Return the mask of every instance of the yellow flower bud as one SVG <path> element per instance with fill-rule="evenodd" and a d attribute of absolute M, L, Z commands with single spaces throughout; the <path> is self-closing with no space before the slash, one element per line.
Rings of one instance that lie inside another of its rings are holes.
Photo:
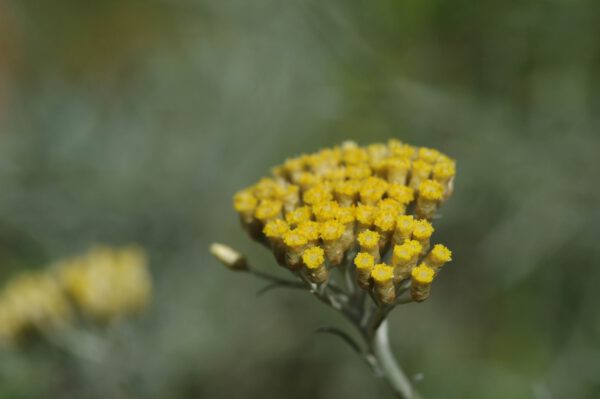
<path fill-rule="evenodd" d="M 288 224 L 281 219 L 275 219 L 268 222 L 263 229 L 263 232 L 269 241 L 274 252 L 275 257 L 278 263 L 282 265 L 285 263 L 285 252 L 286 248 L 283 239 L 284 234 L 288 232 L 290 228 Z"/>
<path fill-rule="evenodd" d="M 358 192 L 361 187 L 361 183 L 357 180 L 338 181 L 334 186 L 334 191 L 335 197 L 341 206 L 348 206 L 354 204 L 357 198 Z"/>
<path fill-rule="evenodd" d="M 455 162 L 449 159 L 447 160 L 441 160 L 434 166 L 433 171 L 433 179 L 437 181 L 443 185 L 444 189 L 444 200 L 448 198 L 452 194 L 453 190 L 453 186 L 454 178 L 456 172 L 455 167 Z"/>
<path fill-rule="evenodd" d="M 393 268 L 385 264 L 376 264 L 371 271 L 371 277 L 373 281 L 376 295 L 378 300 L 385 304 L 392 304 L 395 298 L 395 292 L 393 280 L 394 274 Z"/>
<path fill-rule="evenodd" d="M 414 217 L 411 215 L 400 215 L 396 220 L 396 227 L 393 239 L 394 243 L 399 244 L 403 243 L 406 240 L 411 238 L 415 223 Z"/>
<path fill-rule="evenodd" d="M 396 157 L 408 159 L 414 159 L 416 156 L 416 151 L 415 147 L 409 146 L 411 145 L 404 144 L 397 140 L 390 140 L 388 143 L 391 154 Z"/>
<path fill-rule="evenodd" d="M 303 196 L 303 199 L 305 203 L 310 205 L 314 205 L 321 202 L 328 201 L 332 199 L 332 195 L 330 191 L 324 184 L 319 184 L 312 187 L 305 192 Z"/>
<path fill-rule="evenodd" d="M 330 220 L 321 224 L 321 237 L 327 260 L 329 261 L 331 265 L 339 265 L 343 259 L 344 253 L 344 247 L 341 239 L 345 230 L 345 228 L 343 224 L 335 220 Z"/>
<path fill-rule="evenodd" d="M 375 263 L 375 259 L 371 254 L 364 252 L 359 252 L 354 259 L 354 263 L 356 267 L 357 275 L 357 282 L 360 287 L 364 289 L 369 289 L 371 272 L 373 268 Z"/>
<path fill-rule="evenodd" d="M 430 219 L 434 216 L 440 202 L 443 198 L 444 192 L 444 187 L 437 181 L 428 179 L 423 181 L 420 185 L 415 212 L 419 218 L 423 218 Z"/>
<path fill-rule="evenodd" d="M 365 252 L 370 254 L 374 257 L 375 261 L 379 261 L 381 259 L 380 255 L 379 244 L 380 236 L 377 232 L 370 230 L 365 230 L 358 235 L 358 242 L 360 246 L 361 252 Z"/>
<path fill-rule="evenodd" d="M 389 185 L 387 192 L 388 196 L 393 199 L 406 206 L 414 200 L 414 190 L 407 186 L 395 183 Z"/>
<path fill-rule="evenodd" d="M 303 171 L 296 174 L 292 182 L 300 186 L 302 191 L 307 191 L 321 182 L 321 178 L 313 173 Z"/>
<path fill-rule="evenodd" d="M 290 269 L 294 270 L 298 268 L 301 264 L 301 255 L 308 243 L 308 240 L 305 234 L 297 228 L 286 232 L 283 237 L 286 246 L 286 250 L 285 257 L 286 263 Z"/>
<path fill-rule="evenodd" d="M 297 226 L 298 231 L 302 233 L 305 236 L 309 243 L 314 244 L 316 243 L 320 236 L 321 228 L 320 223 L 313 221 L 308 220 L 308 221 L 303 222 Z"/>
<path fill-rule="evenodd" d="M 242 218 L 244 222 L 248 223 L 252 222 L 254 211 L 258 204 L 257 198 L 253 194 L 251 189 L 247 189 L 239 192 L 234 195 L 234 209 L 239 213 Z"/>
<path fill-rule="evenodd" d="M 357 164 L 355 165 L 351 165 L 346 168 L 346 175 L 349 179 L 361 181 L 371 176 L 372 172 L 371 168 L 366 164 Z"/>
<path fill-rule="evenodd" d="M 287 222 L 292 226 L 296 226 L 306 221 L 310 220 L 312 215 L 312 211 L 310 207 L 306 206 L 301 207 L 297 208 L 290 212 L 286 213 L 285 217 Z"/>
<path fill-rule="evenodd" d="M 411 166 L 410 160 L 403 158 L 391 158 L 387 160 L 387 177 L 389 182 L 403 185 L 406 184 L 407 176 Z"/>
<path fill-rule="evenodd" d="M 422 264 L 412 269 L 411 275 L 411 296 L 414 301 L 420 302 L 426 300 L 430 293 L 430 287 L 434 277 L 435 271 L 426 265 Z"/>
<path fill-rule="evenodd" d="M 415 223 L 412 235 L 413 239 L 418 241 L 422 246 L 422 254 L 428 251 L 430 246 L 430 238 L 434 231 L 433 225 L 426 220 L 419 220 L 415 222 Z"/>
<path fill-rule="evenodd" d="M 262 222 L 265 223 L 271 220 L 279 218 L 281 215 L 281 210 L 283 205 L 281 201 L 265 199 L 262 199 L 259 204 L 255 211 L 255 217 Z"/>
<path fill-rule="evenodd" d="M 366 229 L 370 228 L 373 224 L 377 208 L 373 206 L 369 205 L 363 205 L 361 204 L 356 207 L 355 211 L 355 215 L 361 229 Z"/>
<path fill-rule="evenodd" d="M 303 262 L 306 268 L 308 278 L 311 282 L 319 284 L 327 280 L 328 275 L 328 271 L 325 265 L 324 251 L 321 247 L 315 246 L 305 250 L 302 256 Z"/>
<path fill-rule="evenodd" d="M 345 164 L 350 165 L 356 165 L 368 161 L 368 156 L 367 152 L 363 149 L 359 147 L 347 147 L 343 149 L 343 154 L 342 159 Z"/>
<path fill-rule="evenodd" d="M 445 246 L 441 244 L 436 244 L 433 248 L 429 253 L 424 261 L 426 265 L 437 271 L 446 263 L 452 260 L 452 252 Z"/>
<path fill-rule="evenodd" d="M 285 211 L 288 212 L 292 211 L 297 208 L 300 202 L 300 197 L 299 193 L 300 189 L 298 185 L 289 184 L 285 186 L 285 187 L 283 192 L 281 196 L 281 200 L 283 201 Z"/>
<path fill-rule="evenodd" d="M 414 190 L 418 190 L 419 186 L 420 186 L 421 182 L 429 178 L 432 170 L 432 165 L 422 160 L 418 160 L 413 162 L 412 167 L 410 181 L 409 186 Z"/>
<path fill-rule="evenodd" d="M 354 244 L 355 238 L 354 234 L 355 222 L 355 211 L 354 207 L 339 207 L 336 211 L 335 218 L 337 221 L 343 224 L 345 229 L 341 239 L 344 250 L 348 249 Z"/>
<path fill-rule="evenodd" d="M 440 152 L 434 149 L 423 147 L 421 147 L 418 152 L 418 157 L 422 160 L 431 164 L 434 164 L 438 159 L 440 155 Z"/>
<path fill-rule="evenodd" d="M 321 222 L 329 220 L 334 218 L 337 210 L 339 207 L 338 203 L 334 201 L 324 201 L 313 205 L 312 210 L 315 217 L 317 221 Z"/>
<path fill-rule="evenodd" d="M 388 187 L 388 183 L 386 181 L 379 178 L 371 177 L 373 178 L 366 179 L 364 183 L 359 192 L 360 198 L 361 203 L 369 205 L 373 205 L 377 203 L 382 197 L 385 193 Z"/>
<path fill-rule="evenodd" d="M 392 256 L 392 264 L 394 268 L 394 278 L 396 283 L 403 280 L 409 276 L 412 269 L 416 264 L 418 260 L 420 252 L 422 248 L 420 244 L 416 241 L 409 240 L 401 245 L 395 245 Z"/>

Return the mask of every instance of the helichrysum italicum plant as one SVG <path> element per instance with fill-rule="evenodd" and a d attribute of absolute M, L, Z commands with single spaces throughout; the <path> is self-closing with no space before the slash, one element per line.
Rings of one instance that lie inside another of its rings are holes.
<path fill-rule="evenodd" d="M 13 346 L 32 332 L 36 332 L 48 337 L 74 326 L 79 321 L 104 324 L 130 315 L 143 309 L 149 301 L 152 291 L 151 279 L 147 266 L 147 259 L 143 250 L 134 246 L 119 248 L 103 246 L 94 248 L 84 254 L 61 260 L 40 271 L 23 273 L 10 279 L 0 294 L 0 346 Z"/>
<path fill-rule="evenodd" d="M 289 159 L 272 169 L 272 176 L 260 179 L 256 184 L 240 191 L 233 198 L 234 208 L 240 215 L 241 224 L 251 237 L 272 250 L 277 263 L 291 272 L 297 279 L 285 280 L 255 269 L 235 250 L 222 244 L 212 244 L 211 252 L 230 269 L 249 272 L 272 282 L 272 286 L 305 288 L 326 304 L 343 313 L 356 327 L 364 341 L 363 349 L 341 330 L 330 328 L 326 330 L 341 336 L 364 356 L 376 373 L 387 378 L 397 395 L 404 398 L 417 397 L 413 387 L 395 362 L 389 348 L 386 317 L 397 305 L 424 301 L 430 294 L 432 283 L 443 266 L 451 260 L 451 251 L 443 244 L 431 242 L 434 231 L 432 221 L 442 204 L 452 195 L 455 171 L 455 161 L 435 149 L 414 147 L 396 140 L 383 144 L 372 144 L 362 148 L 353 142 L 345 142 L 340 146 Z"/>

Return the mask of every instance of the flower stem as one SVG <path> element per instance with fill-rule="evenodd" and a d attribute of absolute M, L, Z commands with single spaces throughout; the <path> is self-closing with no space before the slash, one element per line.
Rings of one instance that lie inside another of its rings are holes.
<path fill-rule="evenodd" d="M 397 363 L 391 350 L 388 335 L 388 325 L 387 320 L 384 320 L 376 331 L 372 345 L 372 351 L 385 378 L 399 399 L 418 399 L 420 397 L 414 389 L 410 381 Z"/>

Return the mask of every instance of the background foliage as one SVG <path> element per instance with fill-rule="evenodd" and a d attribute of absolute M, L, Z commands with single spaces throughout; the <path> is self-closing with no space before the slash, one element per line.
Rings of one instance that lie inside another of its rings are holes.
<path fill-rule="evenodd" d="M 213 239 L 233 244 L 266 269 L 277 270 L 268 254 L 244 235 L 230 206 L 230 197 L 238 188 L 250 184 L 287 156 L 354 139 L 363 144 L 395 137 L 413 144 L 436 147 L 459 160 L 456 191 L 437 224 L 436 237 L 454 250 L 454 260 L 436 283 L 430 300 L 397 310 L 391 318 L 393 348 L 408 372 L 425 374 L 419 388 L 428 398 L 596 398 L 600 396 L 599 248 L 600 92 L 600 2 L 592 0 L 454 1 L 437 0 L 301 1 L 106 0 L 101 2 L 0 0 L 0 276 L 5 279 L 23 269 L 42 267 L 53 259 L 84 250 L 97 241 L 115 244 L 138 242 L 149 250 L 157 288 L 153 304 L 144 317 L 108 332 L 111 353 L 101 362 L 72 359 L 44 346 L 0 354 L 0 397 L 146 398 L 344 398 L 389 397 L 389 392 L 340 341 L 311 333 L 320 324 L 345 325 L 343 320 L 306 295 L 278 290 L 255 300 L 261 282 L 225 271 L 208 255 L 207 246 Z"/>

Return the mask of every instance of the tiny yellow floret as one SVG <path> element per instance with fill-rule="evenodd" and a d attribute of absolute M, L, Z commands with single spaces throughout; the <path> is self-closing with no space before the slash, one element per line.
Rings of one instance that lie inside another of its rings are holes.
<path fill-rule="evenodd" d="M 390 198 L 386 198 L 381 200 L 377 203 L 378 212 L 383 210 L 388 211 L 395 214 L 396 216 L 399 214 L 403 213 L 405 209 L 404 205 L 394 199 Z"/>
<path fill-rule="evenodd" d="M 426 220 L 417 220 L 414 226 L 413 233 L 412 233 L 414 238 L 420 241 L 430 238 L 434 230 L 433 226 Z"/>
<path fill-rule="evenodd" d="M 396 245 L 395 244 L 393 252 L 393 263 L 397 265 L 403 265 L 409 263 L 412 259 L 414 255 L 414 249 L 406 244 Z"/>
<path fill-rule="evenodd" d="M 428 255 L 426 259 L 426 263 L 434 269 L 438 269 L 446 263 L 452 261 L 452 252 L 445 246 L 441 244 L 436 244 L 433 248 Z"/>
<path fill-rule="evenodd" d="M 396 157 L 398 158 L 390 158 L 386 160 L 388 171 L 407 171 L 409 170 L 411 165 L 410 161 L 406 158 Z"/>
<path fill-rule="evenodd" d="M 412 234 L 413 230 L 415 226 L 415 221 L 413 215 L 400 215 L 396 220 L 396 228 L 397 230 L 403 238 L 409 238 Z"/>
<path fill-rule="evenodd" d="M 338 207 L 336 211 L 334 216 L 336 220 L 343 224 L 346 224 L 354 222 L 355 218 L 355 208 L 353 207 Z"/>
<path fill-rule="evenodd" d="M 430 201 L 440 201 L 443 197 L 444 191 L 444 187 L 438 182 L 434 180 L 427 179 L 420 184 L 419 189 L 419 195 L 420 197 Z"/>
<path fill-rule="evenodd" d="M 303 196 L 303 199 L 305 203 L 312 205 L 322 202 L 331 200 L 332 198 L 331 192 L 322 184 L 319 184 L 312 187 L 305 192 Z"/>
<path fill-rule="evenodd" d="M 405 185 L 394 183 L 389 185 L 387 192 L 388 196 L 393 199 L 401 203 L 402 204 L 406 205 L 414 200 L 414 190 L 411 188 Z"/>
<path fill-rule="evenodd" d="M 423 264 L 422 264 L 412 269 L 411 276 L 414 282 L 423 285 L 432 283 L 435 273 L 435 271 L 431 268 Z"/>
<path fill-rule="evenodd" d="M 334 188 L 334 192 L 338 195 L 346 196 L 348 197 L 352 197 L 356 195 L 360 189 L 361 185 L 360 181 L 356 180 L 348 180 L 344 181 L 341 181 L 335 184 Z"/>
<path fill-rule="evenodd" d="M 368 165 L 364 164 L 360 164 L 356 165 L 351 165 L 346 168 L 346 176 L 350 179 L 359 180 L 359 181 L 367 178 L 372 175 L 372 170 Z"/>
<path fill-rule="evenodd" d="M 257 207 L 258 201 L 256 197 L 252 194 L 251 190 L 242 190 L 234 195 L 234 209 L 238 212 L 251 212 Z"/>
<path fill-rule="evenodd" d="M 433 178 L 438 181 L 443 183 L 454 177 L 456 172 L 455 168 L 455 164 L 452 162 L 438 162 L 433 169 Z"/>
<path fill-rule="evenodd" d="M 378 210 L 375 217 L 374 221 L 374 225 L 381 231 L 387 232 L 389 231 L 393 231 L 395 227 L 396 219 L 396 213 L 384 209 L 382 210 Z"/>
<path fill-rule="evenodd" d="M 296 229 L 291 230 L 284 234 L 283 239 L 284 237 L 284 242 L 288 247 L 295 248 L 301 247 L 307 244 L 308 242 L 306 235 Z"/>
<path fill-rule="evenodd" d="M 373 224 L 374 219 L 376 211 L 376 207 L 369 205 L 358 205 L 355 210 L 356 219 L 360 223 L 366 226 L 369 226 Z"/>
<path fill-rule="evenodd" d="M 322 223 L 320 230 L 321 234 L 321 238 L 326 241 L 331 241 L 339 239 L 343 234 L 345 229 L 343 224 L 335 220 L 329 220 L 329 221 Z"/>
<path fill-rule="evenodd" d="M 346 175 L 346 169 L 342 167 L 337 167 L 328 170 L 323 173 L 323 178 L 330 181 L 342 181 L 345 179 Z"/>
<path fill-rule="evenodd" d="M 431 164 L 421 160 L 416 160 L 418 161 L 413 162 L 412 169 L 413 175 L 415 175 L 424 179 L 428 177 L 431 172 L 432 168 Z"/>
<path fill-rule="evenodd" d="M 320 224 L 321 223 L 310 220 L 303 222 L 297 226 L 298 231 L 302 233 L 306 237 L 308 241 L 315 241 L 319 239 L 321 229 Z"/>
<path fill-rule="evenodd" d="M 299 172 L 297 176 L 295 177 L 294 182 L 300 186 L 304 190 L 308 190 L 318 184 L 322 180 L 318 176 L 312 173 L 308 172 Z"/>
<path fill-rule="evenodd" d="M 268 221 L 263 229 L 263 231 L 266 237 L 273 238 L 282 238 L 285 233 L 289 230 L 289 225 L 284 220 L 280 219 L 275 219 Z"/>
<path fill-rule="evenodd" d="M 303 222 L 310 220 L 312 213 L 311 208 L 307 206 L 302 206 L 292 211 L 287 213 L 285 217 L 287 222 L 291 225 L 297 225 Z"/>
<path fill-rule="evenodd" d="M 268 221 L 268 220 L 276 218 L 280 213 L 283 205 L 281 201 L 265 199 L 262 199 L 255 211 L 256 218 L 264 222 Z"/>
<path fill-rule="evenodd" d="M 337 211 L 339 207 L 338 203 L 334 201 L 324 201 L 313 205 L 312 210 L 315 217 L 318 221 L 325 221 L 334 218 Z"/>
<path fill-rule="evenodd" d="M 379 233 L 371 230 L 365 230 L 358 235 L 358 241 L 361 248 L 368 249 L 372 249 L 378 246 L 380 237 Z"/>
<path fill-rule="evenodd" d="M 418 241 L 414 240 L 406 240 L 403 245 L 404 245 L 411 249 L 412 250 L 414 255 L 415 255 L 419 254 L 422 250 L 423 248 L 422 244 Z"/>
<path fill-rule="evenodd" d="M 415 157 L 416 153 L 416 148 L 407 144 L 403 144 L 403 143 L 397 140 L 392 140 L 388 143 L 390 150 L 393 155 L 402 158 L 411 159 Z"/>
<path fill-rule="evenodd" d="M 254 188 L 254 193 L 257 198 L 262 199 L 277 199 L 281 197 L 285 191 L 284 188 L 273 179 L 271 178 L 261 178 Z"/>
<path fill-rule="evenodd" d="M 426 162 L 433 164 L 437 161 L 440 155 L 440 152 L 434 149 L 423 147 L 421 147 L 418 152 L 419 159 L 421 159 Z"/>
<path fill-rule="evenodd" d="M 375 262 L 374 258 L 371 254 L 363 252 L 359 252 L 356 256 L 354 260 L 354 263 L 358 270 L 368 270 L 370 271 L 374 266 Z"/>
<path fill-rule="evenodd" d="M 388 283 L 393 279 L 394 273 L 393 267 L 386 265 L 388 264 L 382 263 L 375 265 L 371 272 L 371 276 L 376 284 L 384 284 Z"/>
<path fill-rule="evenodd" d="M 343 161 L 348 165 L 355 165 L 364 162 L 368 159 L 368 155 L 366 151 L 360 147 L 356 146 L 356 147 L 345 148 L 343 151 Z"/>
<path fill-rule="evenodd" d="M 323 265 L 325 260 L 324 255 L 324 250 L 320 247 L 316 246 L 307 249 L 303 252 L 302 259 L 304 263 L 308 269 L 317 269 Z"/>

